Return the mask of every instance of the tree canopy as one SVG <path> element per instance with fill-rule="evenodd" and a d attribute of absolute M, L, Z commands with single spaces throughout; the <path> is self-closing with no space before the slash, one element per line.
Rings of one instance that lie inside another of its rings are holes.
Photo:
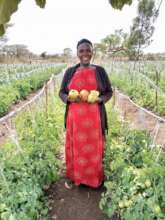
<path fill-rule="evenodd" d="M 21 1 L 22 0 L 0 0 L 0 36 L 2 36 L 5 32 L 5 24 L 9 22 L 11 16 L 14 12 L 18 10 L 18 6 Z M 46 3 L 46 0 L 35 0 L 36 3 L 39 7 L 44 8 Z"/>
<path fill-rule="evenodd" d="M 133 1 L 134 0 L 109 0 L 109 2 L 113 8 L 118 9 L 120 9 L 121 10 L 125 4 L 127 4 L 131 5 Z"/>
<path fill-rule="evenodd" d="M 157 9 L 155 0 L 140 0 L 138 6 L 138 13 L 137 17 L 135 17 L 133 21 L 133 25 L 131 26 L 130 35 L 127 44 L 129 54 L 130 58 L 133 54 L 133 58 L 135 55 L 137 60 L 139 57 L 143 49 L 150 45 L 150 44 L 152 41 L 152 39 L 151 39 L 154 32 L 154 24 L 159 13 L 159 8 Z"/>
<path fill-rule="evenodd" d="M 154 0 L 140 0 L 138 1 L 137 10 L 137 16 L 133 19 L 133 23 L 130 28 L 130 32 L 129 33 L 125 33 L 121 30 L 123 29 L 116 30 L 112 35 L 112 33 L 108 35 L 103 39 L 102 39 L 100 43 L 97 43 L 94 45 L 97 52 L 97 54 L 108 56 L 110 56 L 114 54 L 118 54 L 122 52 L 123 56 L 124 54 L 131 60 L 139 60 L 139 59 L 143 53 L 143 49 L 150 45 L 152 41 L 152 37 L 154 32 L 154 24 L 159 14 L 160 7 L 163 1 L 163 0 L 156 1 Z"/>
<path fill-rule="evenodd" d="M 0 36 L 2 36 L 5 32 L 5 24 L 9 22 L 11 15 L 18 10 L 18 6 L 19 4 L 22 0 L 0 0 Z M 122 9 L 122 7 L 126 4 L 131 4 L 133 0 L 109 0 L 109 2 L 113 8 L 118 9 Z M 35 0 L 36 3 L 39 7 L 44 8 L 46 3 L 46 0 Z"/>

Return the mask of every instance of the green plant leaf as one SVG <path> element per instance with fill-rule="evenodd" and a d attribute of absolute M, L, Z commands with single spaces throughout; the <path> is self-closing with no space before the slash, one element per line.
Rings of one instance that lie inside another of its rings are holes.
<path fill-rule="evenodd" d="M 9 22 L 10 19 L 12 14 L 16 11 L 17 11 L 18 7 L 18 4 L 22 1 L 20 0 L 0 0 L 0 36 L 2 36 L 5 32 L 5 30 L 4 25 L 8 22 Z M 44 8 L 46 3 L 46 0 L 35 0 L 37 5 L 42 8 Z"/>
<path fill-rule="evenodd" d="M 42 8 L 44 8 L 46 3 L 46 0 L 35 0 L 37 5 Z"/>
<path fill-rule="evenodd" d="M 125 4 L 127 4 L 131 5 L 132 4 L 132 0 L 109 0 L 109 2 L 113 8 L 118 9 L 120 9 L 121 10 Z"/>
<path fill-rule="evenodd" d="M 3 24 L 0 24 L 0 36 L 1 36 L 5 33 L 5 29 Z"/>
<path fill-rule="evenodd" d="M 21 0 L 0 0 L 0 24 L 4 24 L 8 22 L 10 19 L 11 14 L 15 12 L 16 11 Z"/>

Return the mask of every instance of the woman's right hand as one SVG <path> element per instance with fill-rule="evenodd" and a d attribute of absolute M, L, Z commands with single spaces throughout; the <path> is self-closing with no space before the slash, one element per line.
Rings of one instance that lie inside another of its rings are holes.
<path fill-rule="evenodd" d="M 80 97 L 79 96 L 73 99 L 74 98 L 71 98 L 68 96 L 67 100 L 72 103 L 76 102 L 77 103 L 81 101 Z"/>

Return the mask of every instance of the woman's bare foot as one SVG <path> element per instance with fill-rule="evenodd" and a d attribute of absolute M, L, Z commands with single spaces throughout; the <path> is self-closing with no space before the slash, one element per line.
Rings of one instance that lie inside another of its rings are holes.
<path fill-rule="evenodd" d="M 74 188 L 73 187 L 73 182 L 70 180 L 66 180 L 64 184 L 65 188 L 70 189 Z"/>

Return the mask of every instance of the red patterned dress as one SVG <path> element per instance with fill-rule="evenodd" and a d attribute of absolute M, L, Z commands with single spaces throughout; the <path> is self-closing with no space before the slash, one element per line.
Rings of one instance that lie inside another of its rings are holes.
<path fill-rule="evenodd" d="M 69 108 L 67 119 L 67 123 L 66 138 L 65 146 L 66 168 L 66 176 L 76 183 L 76 185 L 83 184 L 93 187 L 98 187 L 102 182 L 104 177 L 102 159 L 103 161 L 104 138 L 102 134 L 100 114 L 99 111 L 99 107 L 97 103 L 93 104 L 90 104 L 86 102 L 81 102 L 77 103 L 70 103 Z M 91 67 L 87 67 L 85 68 L 78 68 L 76 72 L 72 78 L 68 87 L 69 90 L 74 89 L 79 91 L 83 89 L 89 90 L 97 90 L 97 85 L 95 73 L 95 69 Z"/>

